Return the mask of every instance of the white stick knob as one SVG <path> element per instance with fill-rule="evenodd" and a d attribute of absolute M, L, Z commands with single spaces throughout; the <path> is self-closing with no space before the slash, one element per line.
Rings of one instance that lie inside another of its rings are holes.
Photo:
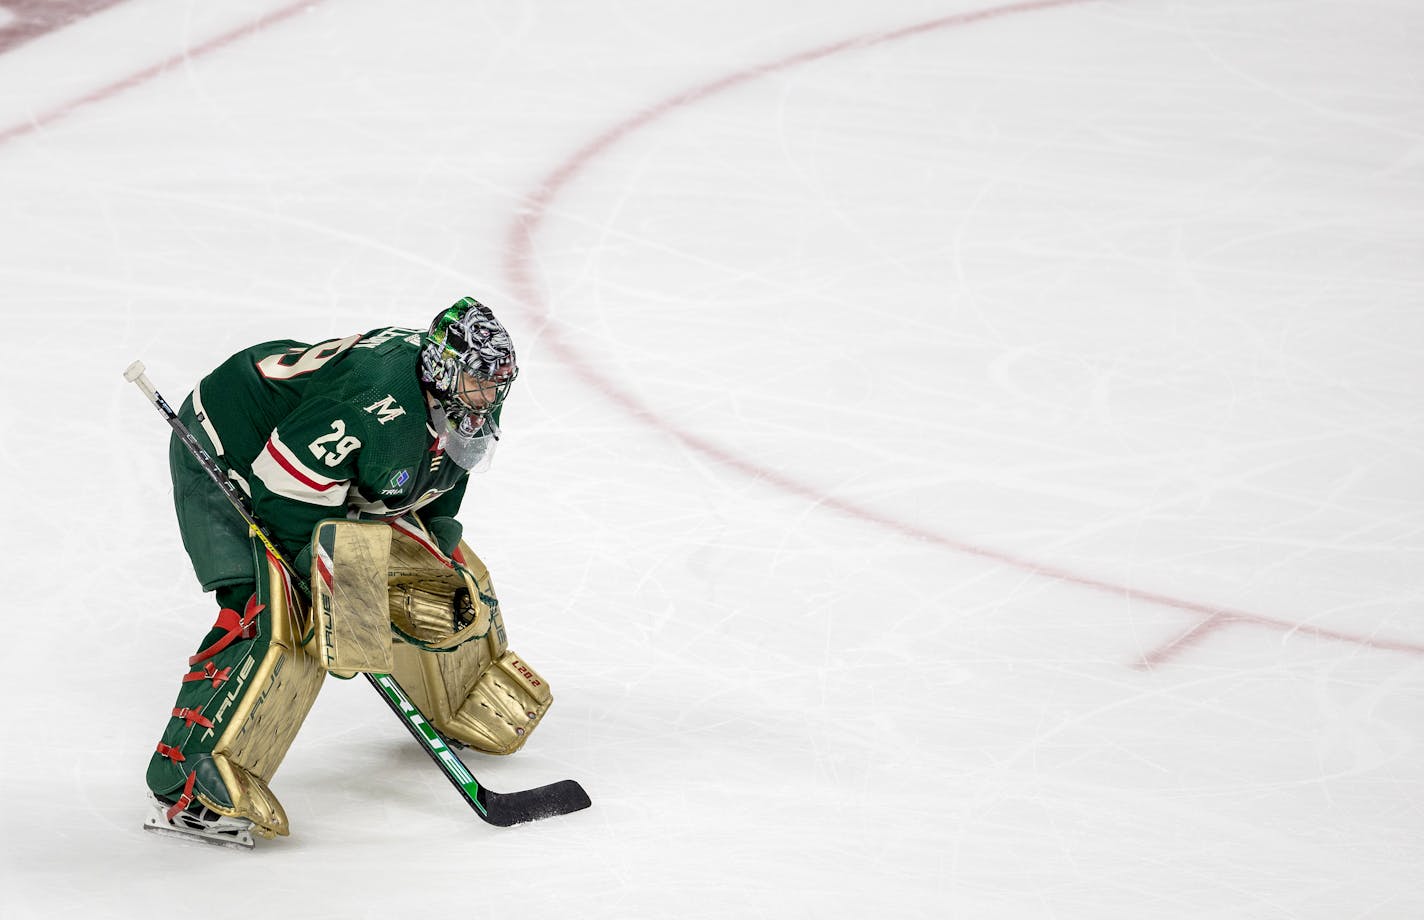
<path fill-rule="evenodd" d="M 157 405 L 158 397 L 156 391 L 146 376 L 144 364 L 140 361 L 135 361 L 124 371 L 124 377 L 128 382 L 135 383 L 144 393 L 150 401 Z"/>

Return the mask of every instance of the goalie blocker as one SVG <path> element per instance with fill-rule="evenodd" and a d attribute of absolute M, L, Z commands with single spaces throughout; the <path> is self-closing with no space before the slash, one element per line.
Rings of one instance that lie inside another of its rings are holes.
<path fill-rule="evenodd" d="M 388 524 L 325 520 L 313 532 L 312 603 L 303 602 L 282 567 L 253 540 L 259 563 L 257 592 L 241 612 L 224 609 L 199 651 L 192 657 L 166 730 L 150 762 L 147 783 L 173 820 L 181 811 L 201 805 L 223 816 L 251 820 L 253 832 L 266 838 L 290 833 L 286 813 L 268 786 L 316 698 L 326 674 L 346 678 L 362 671 L 393 674 L 425 717 L 445 738 L 491 754 L 509 754 L 521 748 L 553 701 L 548 684 L 508 647 L 497 599 L 486 568 L 463 543 L 452 560 L 442 555 L 424 531 L 404 519 Z"/>

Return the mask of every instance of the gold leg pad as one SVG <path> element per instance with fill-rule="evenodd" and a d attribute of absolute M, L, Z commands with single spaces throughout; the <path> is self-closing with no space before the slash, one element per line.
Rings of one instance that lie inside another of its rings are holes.
<path fill-rule="evenodd" d="M 271 613 L 272 638 L 265 655 L 247 680 L 250 684 L 239 699 L 234 691 L 235 705 L 211 754 L 233 802 L 233 808 L 219 808 L 204 799 L 204 804 L 221 814 L 253 820 L 255 833 L 268 836 L 289 834 L 287 815 L 268 786 L 296 736 L 323 685 L 325 674 L 321 661 L 303 649 L 302 641 L 310 632 L 309 612 L 298 603 L 289 606 L 287 594 L 280 588 L 282 576 L 275 563 L 268 563 L 267 580 L 275 589 L 267 592 Z"/>
<path fill-rule="evenodd" d="M 205 805 L 218 813 L 233 817 L 247 818 L 253 822 L 252 832 L 262 837 L 270 839 L 276 836 L 288 836 L 290 832 L 287 816 L 279 801 L 264 781 L 221 755 L 214 755 L 213 760 L 234 803 L 232 808 L 220 807 L 199 792 L 196 797 Z"/>
<path fill-rule="evenodd" d="M 510 754 L 521 748 L 551 704 L 553 699 L 546 682 L 513 652 L 509 650 L 492 668 L 485 672 L 444 730 L 447 735 L 478 750 L 494 754 Z"/>
<path fill-rule="evenodd" d="M 510 754 L 522 747 L 554 700 L 548 683 L 515 652 L 505 649 L 496 661 L 491 658 L 492 641 L 472 642 L 450 653 L 431 653 L 399 642 L 393 649 L 396 663 L 395 676 L 425 717 L 445 736 L 487 753 Z"/>
<path fill-rule="evenodd" d="M 450 652 L 440 653 L 425 651 L 401 641 L 395 642 L 392 648 L 394 663 L 393 674 L 422 713 L 437 728 L 448 722 L 480 677 L 493 663 L 487 640 L 477 640 L 465 644 Z"/>

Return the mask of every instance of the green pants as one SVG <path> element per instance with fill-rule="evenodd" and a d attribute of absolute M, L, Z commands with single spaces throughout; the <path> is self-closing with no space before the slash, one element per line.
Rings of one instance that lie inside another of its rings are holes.
<path fill-rule="evenodd" d="M 238 585 L 252 585 L 256 580 L 254 553 L 247 524 L 175 433 L 171 438 L 169 456 L 174 502 L 181 538 L 203 590 L 208 591 Z M 222 466 L 224 459 L 218 456 L 211 441 L 198 423 L 190 394 L 179 411 L 179 418 L 208 453 Z"/>

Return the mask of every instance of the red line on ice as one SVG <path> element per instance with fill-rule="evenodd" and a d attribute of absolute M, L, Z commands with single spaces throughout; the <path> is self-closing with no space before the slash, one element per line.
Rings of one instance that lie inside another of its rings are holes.
<path fill-rule="evenodd" d="M 944 29 L 956 28 L 1010 16 L 1081 4 L 1089 0 L 1037 0 L 947 16 L 889 32 L 869 34 L 826 45 L 734 73 L 668 97 L 597 134 L 550 172 L 526 199 L 526 204 L 507 229 L 506 273 L 517 296 L 538 320 L 546 345 L 576 376 L 641 422 L 668 435 L 693 450 L 746 475 L 856 519 L 911 538 L 1119 598 L 1169 607 L 1201 616 L 1202 620 L 1182 635 L 1144 656 L 1135 666 L 1150 669 L 1227 624 L 1242 623 L 1407 654 L 1424 655 L 1424 645 L 1336 631 L 1192 601 L 1105 581 L 1013 554 L 961 541 L 839 498 L 805 482 L 760 465 L 691 432 L 656 411 L 612 382 L 565 340 L 532 273 L 536 234 L 549 215 L 553 201 L 590 163 L 626 137 L 671 112 L 756 78 L 838 54 Z"/>
<path fill-rule="evenodd" d="M 36 132 L 84 107 L 110 98 L 163 74 L 187 61 L 210 53 L 314 6 L 322 0 L 303 0 L 268 13 L 248 24 L 231 30 L 171 56 L 163 61 L 119 79 L 81 96 L 59 104 L 33 117 L 28 121 L 0 131 L 0 145 L 17 138 Z M 83 16 L 113 4 L 113 3 L 92 2 L 84 5 Z M 74 21 L 75 16 L 61 21 L 56 20 L 43 31 L 48 31 Z M 7 50 L 17 42 L 7 46 L 0 46 L 0 51 Z"/>

